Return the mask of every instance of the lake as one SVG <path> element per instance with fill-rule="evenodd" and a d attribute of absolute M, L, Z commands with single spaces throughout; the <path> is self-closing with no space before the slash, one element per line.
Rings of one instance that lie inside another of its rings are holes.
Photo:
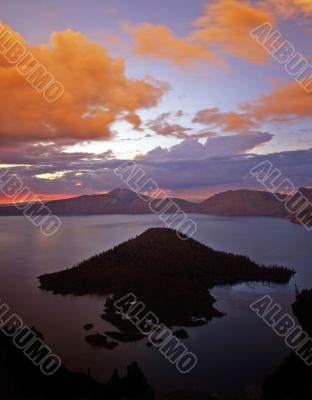
<path fill-rule="evenodd" d="M 23 217 L 0 218 L 0 257 L 1 263 L 0 298 L 28 324 L 34 326 L 44 334 L 47 343 L 55 353 L 61 357 L 64 365 L 73 371 L 87 373 L 88 368 L 98 381 L 105 382 L 110 378 L 114 368 L 118 368 L 121 374 L 125 374 L 127 364 L 136 359 L 158 396 L 176 390 L 200 390 L 208 392 L 243 391 L 249 386 L 260 385 L 290 353 L 283 341 L 249 309 L 249 304 L 264 294 L 270 294 L 274 300 L 282 305 L 284 313 L 291 312 L 291 304 L 295 298 L 295 284 L 300 289 L 312 287 L 312 264 L 310 260 L 312 245 L 312 234 L 299 225 L 292 224 L 286 220 L 274 218 L 237 217 L 233 218 L 201 215 L 192 215 L 198 226 L 195 239 L 215 249 L 247 255 L 257 262 L 288 266 L 296 270 L 296 275 L 287 286 L 247 284 L 214 288 L 211 292 L 217 300 L 215 307 L 227 314 L 201 327 L 187 329 L 190 337 L 185 343 L 189 350 L 198 355 L 198 365 L 188 375 L 182 375 L 154 348 L 148 348 L 143 341 L 129 344 L 121 344 L 113 351 L 93 348 L 84 341 L 86 334 L 83 328 L 84 323 L 93 323 L 97 331 L 112 330 L 112 326 L 100 318 L 106 298 L 98 296 L 84 296 L 80 297 L 54 295 L 39 289 L 37 276 L 47 272 L 61 270 L 143 232 L 149 227 L 162 225 L 155 215 L 112 215 L 108 216 L 62 217 L 62 229 L 52 238 L 45 237 Z"/>

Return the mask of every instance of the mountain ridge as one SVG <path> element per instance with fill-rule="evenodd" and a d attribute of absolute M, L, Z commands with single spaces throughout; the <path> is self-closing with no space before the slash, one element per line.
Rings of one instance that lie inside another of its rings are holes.
<path fill-rule="evenodd" d="M 230 190 L 218 193 L 198 203 L 191 202 L 180 198 L 165 198 L 162 207 L 172 201 L 186 213 L 228 216 L 261 216 L 287 218 L 291 220 L 289 212 L 285 209 L 284 202 L 281 202 L 270 192 L 247 189 L 240 189 L 236 190 Z M 67 199 L 53 200 L 44 203 L 51 211 L 55 215 L 96 215 L 119 214 L 148 214 L 152 213 L 148 203 L 152 201 L 152 197 L 141 194 L 140 195 L 126 188 L 119 188 L 105 194 L 96 194 L 79 196 Z M 0 208 L 0 216 L 15 216 L 22 215 L 22 211 L 17 209 L 14 205 L 2 205 Z M 312 189 L 306 188 L 300 188 L 300 192 L 312 202 Z M 41 203 L 33 203 L 31 209 L 33 214 L 40 214 L 40 209 Z"/>

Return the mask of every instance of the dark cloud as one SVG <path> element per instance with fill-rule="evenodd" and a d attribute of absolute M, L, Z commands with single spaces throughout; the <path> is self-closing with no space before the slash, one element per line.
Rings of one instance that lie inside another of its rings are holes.
<path fill-rule="evenodd" d="M 140 157 L 142 159 L 154 159 L 158 160 L 175 159 L 183 159 L 188 158 L 192 159 L 203 158 L 218 156 L 223 156 L 241 154 L 253 149 L 258 146 L 268 142 L 273 138 L 272 134 L 265 132 L 257 132 L 252 134 L 240 135 L 216 136 L 207 138 L 206 142 L 202 145 L 198 140 L 190 139 L 185 140 L 179 144 L 174 146 L 169 149 L 157 148 Z"/>
<path fill-rule="evenodd" d="M 97 155 L 88 153 L 78 152 L 72 153 L 64 152 L 68 146 L 73 143 L 64 142 L 56 142 L 28 143 L 22 143 L 2 145 L 0 149 L 0 159 L 3 164 L 16 164 L 39 165 L 48 165 L 52 163 L 54 166 L 58 166 L 59 164 L 70 165 L 71 163 L 80 162 L 86 159 L 92 161 L 110 159 L 115 157 L 111 149 L 104 153 Z"/>
<path fill-rule="evenodd" d="M 271 138 L 271 134 L 259 133 L 252 138 L 243 136 L 212 138 L 202 145 L 195 140 L 187 140 L 169 150 L 158 148 L 150 152 L 145 156 L 136 160 L 137 164 L 142 167 L 148 177 L 155 179 L 159 186 L 173 193 L 181 191 L 192 193 L 192 191 L 208 190 L 214 192 L 232 188 L 246 188 L 263 189 L 250 175 L 249 170 L 264 160 L 270 160 L 275 167 L 280 169 L 284 177 L 289 179 L 297 186 L 312 186 L 312 149 L 283 152 L 264 155 L 254 154 L 250 151 L 243 153 L 246 148 L 250 149 L 256 145 Z M 58 161 L 52 165 L 48 164 L 49 158 L 43 164 L 44 152 L 39 154 L 41 165 L 37 159 L 31 163 L 28 167 L 22 166 L 11 168 L 11 172 L 22 178 L 24 183 L 36 193 L 69 193 L 75 195 L 86 194 L 105 191 L 125 186 L 112 171 L 126 161 L 113 158 L 108 154 L 95 157 L 81 153 L 58 155 Z M 43 174 L 55 174 L 52 179 L 42 179 L 37 177 Z M 230 153 L 228 140 L 233 141 Z M 29 152 L 28 162 L 31 157 L 37 158 Z M 50 149 L 50 153 L 57 150 Z M 243 138 L 245 142 L 241 142 Z"/>

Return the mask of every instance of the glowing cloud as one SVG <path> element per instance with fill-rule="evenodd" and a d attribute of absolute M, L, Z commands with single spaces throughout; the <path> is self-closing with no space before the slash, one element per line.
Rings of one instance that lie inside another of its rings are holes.
<path fill-rule="evenodd" d="M 21 139 L 32 139 L 48 140 L 58 138 L 74 138 L 80 140 L 100 138 L 107 138 L 111 137 L 110 124 L 124 117 L 134 122 L 137 127 L 140 122 L 134 116 L 137 110 L 155 106 L 168 87 L 166 83 L 150 79 L 130 79 L 125 74 L 125 64 L 123 58 L 114 58 L 109 55 L 104 47 L 96 43 L 88 41 L 85 36 L 70 29 L 64 32 L 52 33 L 50 43 L 29 47 L 20 35 L 13 32 L 14 37 L 8 42 L 2 43 L 2 47 L 7 49 L 17 40 L 21 42 L 34 57 L 39 60 L 42 65 L 62 83 L 65 89 L 64 95 L 56 102 L 52 104 L 47 102 L 27 81 L 24 76 L 18 73 L 16 66 L 10 63 L 0 54 L 0 88 L 2 100 L 0 110 L 0 136 Z"/>
<path fill-rule="evenodd" d="M 204 15 L 197 19 L 194 24 L 198 29 L 192 33 L 192 38 L 199 40 L 200 42 L 220 47 L 225 53 L 238 56 L 250 62 L 261 63 L 267 58 L 266 52 L 262 49 L 256 48 L 254 41 L 249 34 L 251 30 L 258 26 L 268 22 L 274 25 L 274 15 L 268 10 L 259 6 L 255 6 L 248 3 L 235 0 L 221 0 L 210 4 L 207 4 Z"/>
<path fill-rule="evenodd" d="M 186 37 L 178 37 L 167 27 L 162 25 L 142 24 L 135 27 L 125 27 L 131 33 L 135 44 L 134 49 L 135 54 L 142 56 L 151 56 L 158 59 L 166 59 L 179 66 L 190 66 L 197 62 L 203 61 L 217 63 L 221 63 L 219 53 L 221 52 L 240 57 L 248 61 L 261 64 L 268 56 L 265 50 L 255 44 L 254 40 L 250 37 L 249 32 L 256 27 L 265 23 L 274 24 L 275 18 L 267 6 L 256 6 L 236 0 L 220 0 L 207 5 L 203 14 L 193 22 L 193 30 Z"/>
<path fill-rule="evenodd" d="M 150 56 L 162 60 L 169 60 L 175 64 L 182 67 L 191 66 L 196 60 L 197 62 L 206 61 L 217 63 L 219 62 L 215 54 L 207 49 L 205 45 L 192 40 L 190 37 L 178 38 L 167 26 L 148 24 L 144 23 L 136 27 L 125 26 L 126 30 L 132 34 L 135 44 L 134 51 L 136 55 L 143 56 Z"/>
<path fill-rule="evenodd" d="M 256 103 L 248 103 L 243 105 L 243 108 L 254 116 L 257 120 L 265 120 L 267 119 L 284 122 L 285 120 L 312 116 L 312 96 L 308 93 L 295 81 L 275 90 L 269 95 L 261 97 Z"/>
<path fill-rule="evenodd" d="M 212 127 L 218 127 L 225 132 L 237 132 L 242 133 L 249 132 L 251 129 L 256 127 L 256 123 L 247 115 L 241 114 L 234 112 L 222 112 L 217 108 L 212 108 L 210 109 L 205 109 L 198 111 L 193 120 L 194 123 L 198 123 L 206 125 Z"/>
<path fill-rule="evenodd" d="M 286 18 L 288 18 L 294 15 L 295 14 L 301 13 L 307 15 L 312 15 L 312 4 L 311 0 L 269 0 L 269 3 L 276 9 L 277 13 L 281 15 Z"/>

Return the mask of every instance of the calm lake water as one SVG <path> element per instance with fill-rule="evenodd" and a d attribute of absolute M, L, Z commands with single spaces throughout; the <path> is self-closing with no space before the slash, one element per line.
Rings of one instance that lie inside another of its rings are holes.
<path fill-rule="evenodd" d="M 267 264 L 278 264 L 292 267 L 298 272 L 287 286 L 270 286 L 258 284 L 244 284 L 215 288 L 211 291 L 217 300 L 216 307 L 228 315 L 212 321 L 202 327 L 188 329 L 190 337 L 185 343 L 198 357 L 199 363 L 189 375 L 182 375 L 156 349 L 146 347 L 144 342 L 121 344 L 113 351 L 93 348 L 84 341 L 86 334 L 83 328 L 84 323 L 93 323 L 97 331 L 112 330 L 112 326 L 99 318 L 106 299 L 98 296 L 86 296 L 80 297 L 53 295 L 38 288 L 37 275 L 63 269 L 99 252 L 141 233 L 149 227 L 162 225 L 155 215 L 136 216 L 122 215 L 110 216 L 62 217 L 63 228 L 53 238 L 46 238 L 23 217 L 0 218 L 0 298 L 10 305 L 12 312 L 18 313 L 26 323 L 34 326 L 44 334 L 48 345 L 61 357 L 65 366 L 74 371 L 86 373 L 89 366 L 93 375 L 98 381 L 107 382 L 116 366 L 123 374 L 130 362 L 136 360 L 156 392 L 158 396 L 173 390 L 200 390 L 209 392 L 240 391 L 249 386 L 261 384 L 287 356 L 290 352 L 281 339 L 249 309 L 249 304 L 264 294 L 269 294 L 282 305 L 285 312 L 291 312 L 291 305 L 295 297 L 295 283 L 299 289 L 312 287 L 312 265 L 311 261 L 312 235 L 300 226 L 292 224 L 285 220 L 270 218 L 234 218 L 193 215 L 199 229 L 194 238 L 216 249 L 247 255 L 256 261 Z"/>

